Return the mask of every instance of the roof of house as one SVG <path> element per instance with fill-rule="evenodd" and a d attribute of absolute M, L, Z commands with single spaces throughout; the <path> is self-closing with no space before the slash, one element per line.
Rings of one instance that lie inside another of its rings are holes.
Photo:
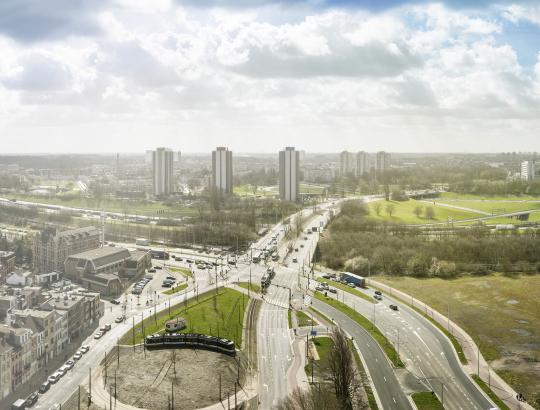
<path fill-rule="evenodd" d="M 100 268 L 99 267 L 123 260 L 129 259 L 131 256 L 130 252 L 126 248 L 108 247 L 103 247 L 68 256 L 67 260 L 79 260 L 78 267 L 84 267 L 85 265 L 83 262 L 81 266 L 81 261 L 91 261 L 96 269 Z"/>
<path fill-rule="evenodd" d="M 100 273 L 98 274 L 84 274 L 83 277 L 84 280 L 95 283 L 105 286 L 108 286 L 111 282 L 115 281 L 119 281 L 119 279 L 117 275 L 110 273 Z"/>

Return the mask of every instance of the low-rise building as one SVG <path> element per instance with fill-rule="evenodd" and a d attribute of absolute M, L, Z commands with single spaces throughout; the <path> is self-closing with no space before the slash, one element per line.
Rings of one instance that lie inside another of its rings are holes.
<path fill-rule="evenodd" d="M 51 272 L 49 273 L 45 273 L 35 274 L 34 277 L 34 283 L 39 286 L 44 287 L 48 287 L 53 283 L 58 282 L 61 278 L 62 274 L 58 272 Z"/>
<path fill-rule="evenodd" d="M 0 283 L 4 283 L 6 278 L 9 274 L 15 270 L 15 261 L 16 257 L 14 252 L 6 251 L 0 251 Z"/>
<path fill-rule="evenodd" d="M 12 286 L 31 286 L 33 278 L 32 277 L 32 272 L 28 271 L 16 271 L 10 274 L 6 279 L 6 284 Z"/>

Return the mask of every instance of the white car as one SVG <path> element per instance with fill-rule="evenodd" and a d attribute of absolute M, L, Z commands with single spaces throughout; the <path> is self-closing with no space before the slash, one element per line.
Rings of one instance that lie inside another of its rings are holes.
<path fill-rule="evenodd" d="M 52 384 L 53 384 L 57 383 L 60 378 L 61 378 L 61 374 L 60 374 L 57 372 L 48 377 L 48 381 Z"/>
<path fill-rule="evenodd" d="M 75 361 L 77 361 L 81 359 L 82 357 L 82 352 L 78 351 L 74 354 L 73 359 Z"/>
<path fill-rule="evenodd" d="M 87 345 L 82 345 L 84 346 L 81 346 L 80 352 L 84 353 L 83 354 L 87 353 L 90 349 L 91 348 Z"/>
<path fill-rule="evenodd" d="M 104 334 L 100 331 L 101 332 L 97 332 L 94 336 L 94 339 L 100 339 L 103 335 Z"/>

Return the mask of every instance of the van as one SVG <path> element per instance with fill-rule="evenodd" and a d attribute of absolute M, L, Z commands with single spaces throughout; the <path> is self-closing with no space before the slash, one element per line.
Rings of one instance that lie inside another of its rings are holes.
<path fill-rule="evenodd" d="M 24 410 L 26 407 L 26 401 L 22 399 L 19 399 L 11 405 L 11 410 Z"/>

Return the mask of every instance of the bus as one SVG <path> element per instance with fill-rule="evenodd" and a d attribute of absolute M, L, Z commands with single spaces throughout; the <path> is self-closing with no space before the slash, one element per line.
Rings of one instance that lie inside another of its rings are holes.
<path fill-rule="evenodd" d="M 170 259 L 170 255 L 168 252 L 156 250 L 151 250 L 151 256 L 153 259 L 168 260 Z"/>

